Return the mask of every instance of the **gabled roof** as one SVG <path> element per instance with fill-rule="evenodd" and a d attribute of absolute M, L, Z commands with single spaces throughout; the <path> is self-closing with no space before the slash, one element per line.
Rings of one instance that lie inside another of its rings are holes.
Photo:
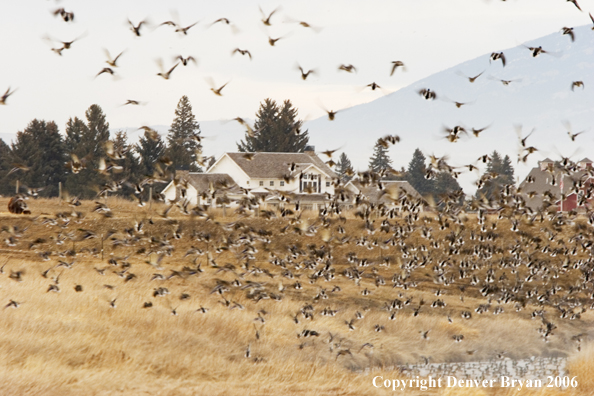
<path fill-rule="evenodd" d="M 556 202 L 561 198 L 561 194 L 569 195 L 573 189 L 574 183 L 580 180 L 584 181 L 591 178 L 586 171 L 582 170 L 574 172 L 568 175 L 559 167 L 554 167 L 550 170 L 543 170 L 538 167 L 534 167 L 530 172 L 526 178 L 519 186 L 520 189 L 524 195 L 527 206 L 533 209 L 537 209 L 541 207 L 543 203 L 545 193 L 549 193 L 553 196 L 552 202 Z M 527 178 L 531 178 L 535 181 L 529 183 Z M 537 193 L 532 197 L 527 196 L 531 193 Z M 553 177 L 555 178 L 555 185 L 552 185 Z M 561 185 L 563 185 L 563 191 L 561 191 Z"/>
<path fill-rule="evenodd" d="M 258 152 L 246 159 L 245 153 L 225 153 L 231 159 L 252 179 L 281 179 L 284 175 L 291 174 L 289 167 L 293 162 L 296 166 L 294 174 L 300 172 L 313 165 L 329 177 L 333 178 L 337 177 L 330 167 L 314 154 L 298 153 L 284 153 Z"/>
<path fill-rule="evenodd" d="M 233 180 L 228 174 L 218 173 L 206 174 L 208 173 L 191 173 L 184 175 L 189 184 L 193 186 L 199 193 L 207 191 L 210 189 L 211 185 L 216 189 L 231 188 L 236 184 Z"/>

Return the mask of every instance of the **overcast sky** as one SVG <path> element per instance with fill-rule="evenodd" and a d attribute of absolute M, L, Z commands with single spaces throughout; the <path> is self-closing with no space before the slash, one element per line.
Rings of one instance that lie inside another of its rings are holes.
<path fill-rule="evenodd" d="M 579 0 L 584 13 L 565 0 L 418 0 L 356 1 L 352 0 L 242 1 L 63 1 L 31 0 L 2 2 L 0 16 L 1 51 L 0 74 L 0 95 L 9 87 L 16 90 L 0 108 L 0 136 L 7 140 L 35 118 L 56 121 L 62 133 L 69 117 L 84 117 L 85 110 L 95 102 L 102 107 L 112 128 L 171 123 L 176 105 L 182 95 L 189 97 L 198 121 L 252 117 L 263 99 L 270 97 L 278 101 L 290 99 L 299 110 L 300 118 L 311 119 L 325 115 L 321 105 L 334 110 L 368 102 L 431 74 L 485 53 L 502 50 L 559 30 L 563 27 L 590 23 L 588 12 L 594 10 L 594 0 Z M 177 55 L 195 57 L 198 65 L 178 66 L 168 81 L 156 75 L 160 70 L 156 60 L 161 58 L 166 70 L 173 66 Z M 114 56 L 123 51 L 113 77 L 106 73 L 96 76 L 106 65 L 105 48 Z M 171 20 L 185 26 L 198 22 L 184 36 L 162 22 Z M 62 7 L 75 14 L 74 22 L 65 22 L 51 12 Z M 144 19 L 150 22 L 141 29 L 142 37 L 135 37 L 127 20 L 136 23 Z M 402 60 L 408 69 L 390 76 L 391 61 Z M 228 83 L 219 98 L 209 89 L 208 77 L 218 86 Z M 315 69 L 316 73 L 302 81 L 297 63 L 305 69 Z M 358 72 L 351 74 L 338 70 L 339 64 L 354 64 Z M 59 56 L 52 49 L 74 39 L 78 39 Z M 267 15 L 274 10 L 270 27 L 264 26 L 259 6 Z M 254 59 L 231 53 L 234 48 L 249 49 Z M 222 23 L 210 24 L 221 17 L 229 18 L 234 28 Z M 366 84 L 378 83 L 385 91 L 371 91 Z M 128 99 L 144 102 L 139 106 L 123 105 Z M 274 47 L 268 44 L 268 36 L 280 39 Z M 302 27 L 298 21 L 304 21 L 317 29 Z"/>

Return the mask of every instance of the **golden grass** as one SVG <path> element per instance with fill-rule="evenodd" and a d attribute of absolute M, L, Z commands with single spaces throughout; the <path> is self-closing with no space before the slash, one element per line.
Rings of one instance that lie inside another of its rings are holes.
<path fill-rule="evenodd" d="M 389 285 L 377 288 L 372 277 L 363 276 L 359 287 L 338 272 L 350 265 L 343 259 L 347 252 L 379 261 L 377 249 L 335 245 L 336 277 L 330 283 L 320 279 L 312 285 L 305 275 L 291 280 L 278 275 L 281 269 L 268 263 L 267 252 L 297 243 L 304 250 L 308 244 L 322 245 L 320 239 L 292 233 L 281 235 L 277 231 L 290 224 L 284 219 L 239 218 L 228 211 L 226 219 L 213 210 L 214 221 L 190 219 L 174 212 L 168 221 L 157 214 L 164 206 L 155 203 L 151 211 L 124 200 L 108 198 L 107 202 L 116 215 L 108 220 L 91 212 L 94 202 L 85 202 L 78 208 L 86 217 L 67 224 L 60 232 L 80 234 L 79 229 L 89 229 L 101 234 L 116 229 L 115 237 L 123 239 L 123 228 L 132 226 L 137 219 L 152 218 L 156 224 L 147 225 L 147 233 L 161 238 L 182 223 L 184 235 L 170 256 L 165 256 L 160 271 L 143 262 L 149 257 L 134 253 L 140 246 L 115 248 L 107 239 L 101 259 L 99 239 L 68 241 L 59 246 L 53 243 L 59 229 L 42 223 L 42 219 L 73 210 L 57 200 L 31 200 L 32 216 L 15 216 L 0 211 L 0 226 L 7 224 L 29 227 L 16 247 L 0 247 L 0 265 L 7 262 L 0 280 L 0 395 L 298 395 L 361 395 L 394 394 L 391 390 L 373 388 L 372 377 L 403 378 L 392 366 L 407 363 L 419 363 L 424 355 L 435 362 L 487 360 L 503 350 L 509 358 L 564 354 L 573 347 L 570 337 L 592 325 L 592 313 L 586 312 L 579 323 L 558 322 L 555 338 L 545 346 L 536 330 L 538 323 L 530 318 L 531 306 L 518 313 L 508 304 L 503 314 L 496 316 L 490 312 L 466 321 L 458 314 L 487 301 L 470 289 L 462 302 L 454 287 L 441 297 L 447 304 L 446 308 L 429 308 L 436 285 L 425 276 L 431 269 L 414 273 L 420 287 L 406 291 L 389 287 L 392 275 L 399 272 L 396 260 L 388 267 L 375 267 Z M 208 265 L 205 255 L 198 258 L 204 272 L 197 276 L 177 277 L 163 281 L 150 279 L 154 273 L 169 274 L 193 263 L 184 253 L 191 246 L 213 251 L 229 236 L 238 234 L 221 226 L 238 220 L 255 229 L 274 231 L 270 243 L 254 242 L 258 250 L 254 264 L 278 274 L 273 278 L 257 273 L 241 281 L 260 281 L 269 293 L 278 293 L 280 282 L 285 288 L 281 302 L 265 298 L 256 304 L 246 296 L 249 291 L 234 287 L 222 297 L 210 290 L 220 281 L 232 282 L 241 270 L 238 250 L 224 250 L 213 255 L 219 267 L 232 262 L 236 271 L 221 271 Z M 569 362 L 569 373 L 579 377 L 580 388 L 564 392 L 549 389 L 529 390 L 448 388 L 424 392 L 408 389 L 404 394 L 477 395 L 544 395 L 569 394 L 589 395 L 594 388 L 594 349 L 588 347 Z M 398 311 L 393 321 L 382 307 L 388 301 L 413 297 L 412 307 L 422 299 L 427 302 L 418 317 L 413 317 L 411 307 Z M 98 249 L 77 255 L 73 268 L 51 268 L 46 279 L 39 274 L 57 264 L 56 253 L 71 248 Z M 130 255 L 131 271 L 137 277 L 127 282 L 115 273 L 123 268 L 106 264 L 108 258 Z M 300 324 L 293 323 L 293 316 L 307 303 L 315 307 L 314 321 L 299 317 Z M 36 237 L 46 239 L 36 249 L 53 251 L 50 261 L 43 261 L 29 245 Z M 350 218 L 345 225 L 348 234 L 365 235 L 361 221 Z M 189 239 L 192 230 L 212 235 L 209 243 Z M 365 316 L 354 323 L 356 330 L 350 332 L 346 324 L 358 312 Z M 297 338 L 304 329 L 319 331 L 320 337 Z M 152 296 L 157 287 L 167 287 L 171 293 L 163 297 Z M 57 275 L 61 292 L 46 291 Z M 22 283 L 8 278 L 10 272 L 23 271 Z M 334 317 L 319 314 L 326 306 L 338 311 Z M 453 343 L 452 335 L 465 334 L 464 343 Z M 21 302 L 18 309 L 3 307 L 11 300 Z M 322 288 L 330 298 L 313 300 Z M 298 279 L 304 288 L 298 291 L 289 287 Z M 210 308 L 206 314 L 195 312 L 200 307 Z M 223 297 L 233 303 L 228 307 L 221 304 Z M 424 340 L 419 333 L 429 330 L 429 338 Z M 374 325 L 384 326 L 383 332 L 374 332 Z M 141 308 L 146 301 L 154 303 L 152 308 Z M 103 276 L 92 268 L 107 268 Z M 0 199 L 0 209 L 6 208 L 6 199 Z M 331 292 L 332 286 L 340 286 L 341 292 Z M 352 353 L 338 356 L 339 350 L 348 350 Z M 187 293 L 191 298 L 180 300 L 181 293 Z M 74 290 L 76 284 L 83 287 L 82 293 Z M 366 287 L 372 295 L 361 296 Z M 245 307 L 231 309 L 234 302 Z M 374 348 L 360 349 L 366 342 Z M 381 255 L 395 255 L 389 249 Z M 249 346 L 250 358 L 244 357 Z M 115 309 L 109 305 L 115 298 Z M 264 317 L 265 323 L 254 319 Z M 454 323 L 447 322 L 450 314 Z"/>

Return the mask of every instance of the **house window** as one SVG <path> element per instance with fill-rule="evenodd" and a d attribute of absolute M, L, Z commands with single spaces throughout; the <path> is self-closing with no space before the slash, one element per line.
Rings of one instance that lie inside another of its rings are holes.
<path fill-rule="evenodd" d="M 308 175 L 306 174 L 304 174 L 303 177 L 304 180 L 307 180 L 308 179 Z"/>
<path fill-rule="evenodd" d="M 284 181 L 280 181 L 280 186 L 284 186 L 285 184 L 285 182 Z"/>
<path fill-rule="evenodd" d="M 326 187 L 330 187 L 330 183 L 328 180 L 326 183 Z"/>
<path fill-rule="evenodd" d="M 259 181 L 259 186 L 263 186 L 264 185 L 264 181 Z"/>
<path fill-rule="evenodd" d="M 270 186 L 274 186 L 274 181 L 270 181 Z"/>

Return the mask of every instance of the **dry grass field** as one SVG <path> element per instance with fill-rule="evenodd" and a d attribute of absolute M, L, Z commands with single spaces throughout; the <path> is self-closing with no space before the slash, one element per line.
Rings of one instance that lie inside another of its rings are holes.
<path fill-rule="evenodd" d="M 463 216 L 461 224 L 451 223 L 441 230 L 436 214 L 422 214 L 409 228 L 404 218 L 388 219 L 389 226 L 376 217 L 372 227 L 353 215 L 321 221 L 314 213 L 289 218 L 241 217 L 211 213 L 211 218 L 185 216 L 173 210 L 163 218 L 164 204 L 154 204 L 151 210 L 120 199 L 107 198 L 112 218 L 93 212 L 96 203 L 89 200 L 74 208 L 55 200 L 30 200 L 31 215 L 12 215 L 5 211 L 8 199 L 0 199 L 0 316 L 0 395 L 364 395 L 387 394 L 492 395 L 591 395 L 594 391 L 594 349 L 587 343 L 594 319 L 591 308 L 592 284 L 587 278 L 590 253 L 582 243 L 592 236 L 592 227 L 579 220 L 563 225 L 547 223 L 520 225 L 521 233 L 510 231 L 510 220 L 489 216 L 486 230 L 481 231 L 475 215 Z M 431 391 L 378 389 L 371 384 L 374 377 L 405 378 L 398 365 L 528 358 L 533 357 L 568 357 L 567 371 L 579 381 L 578 388 L 560 389 L 446 388 Z M 523 263 L 513 266 L 513 249 L 520 250 Z M 466 310 L 472 314 L 469 320 L 461 316 Z M 445 306 L 432 308 L 439 299 Z M 506 293 L 516 296 L 505 301 Z M 429 228 L 432 235 L 421 236 Z M 459 277 L 461 268 L 468 276 Z M 476 311 L 483 304 L 484 314 Z"/>

